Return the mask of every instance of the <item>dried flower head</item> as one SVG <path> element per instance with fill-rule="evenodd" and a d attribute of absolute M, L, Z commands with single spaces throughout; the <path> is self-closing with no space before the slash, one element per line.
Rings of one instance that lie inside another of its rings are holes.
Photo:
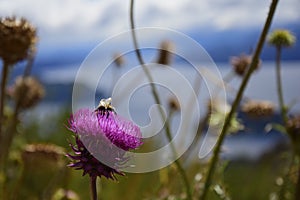
<path fill-rule="evenodd" d="M 63 148 L 52 144 L 29 144 L 24 147 L 21 155 L 22 161 L 22 178 L 20 183 L 22 186 L 18 192 L 18 199 L 37 199 L 42 195 L 45 190 L 45 186 L 47 186 L 47 189 L 52 192 L 58 186 L 52 183 L 58 183 L 62 181 L 65 176 L 62 176 L 62 172 L 65 171 L 66 160 L 64 155 L 65 155 Z"/>
<path fill-rule="evenodd" d="M 252 117 L 265 117 L 273 115 L 274 111 L 274 105 L 272 102 L 268 101 L 257 101 L 251 100 L 242 105 L 242 111 L 246 113 L 248 115 Z"/>
<path fill-rule="evenodd" d="M 30 144 L 26 145 L 22 153 L 22 158 L 25 164 L 28 165 L 32 165 L 36 168 L 38 166 L 42 166 L 46 167 L 60 165 L 64 162 L 62 160 L 64 153 L 64 149 L 61 147 L 51 144 Z"/>
<path fill-rule="evenodd" d="M 115 63 L 117 67 L 122 67 L 120 66 L 124 65 L 125 61 L 124 57 L 120 54 L 119 53 L 115 53 L 113 56 L 114 63 Z"/>
<path fill-rule="evenodd" d="M 300 155 L 300 115 L 296 116 L 295 116 L 288 119 L 286 126 L 288 133 L 290 136 L 295 152 L 299 155 Z"/>
<path fill-rule="evenodd" d="M 293 45 L 296 41 L 296 37 L 289 31 L 284 29 L 279 29 L 275 30 L 271 33 L 270 34 L 268 38 L 268 43 L 271 45 L 278 47 L 289 47 Z"/>
<path fill-rule="evenodd" d="M 164 65 L 170 65 L 171 61 L 171 52 L 173 51 L 174 47 L 173 43 L 169 41 L 163 41 L 160 45 L 160 47 L 158 57 L 156 63 Z"/>
<path fill-rule="evenodd" d="M 15 84 L 8 90 L 8 95 L 17 103 L 18 103 L 21 108 L 26 109 L 31 107 L 35 105 L 44 97 L 45 93 L 45 91 L 43 87 L 38 80 L 33 77 L 21 77 L 21 76 L 16 78 Z"/>
<path fill-rule="evenodd" d="M 139 127 L 115 114 L 114 110 L 108 110 L 105 112 L 101 112 L 98 110 L 92 111 L 88 109 L 81 109 L 72 116 L 69 122 L 69 129 L 75 134 L 76 144 L 69 144 L 75 153 L 75 155 L 67 155 L 74 161 L 68 166 L 83 170 L 83 175 L 88 174 L 92 177 L 103 176 L 109 179 L 116 180 L 115 174 L 123 175 L 121 170 L 129 159 L 126 155 L 127 151 L 138 148 L 142 144 L 141 139 L 141 135 Z"/>
<path fill-rule="evenodd" d="M 246 71 L 251 63 L 252 57 L 251 55 L 241 54 L 241 55 L 237 57 L 232 57 L 230 61 L 230 62 L 233 67 L 233 69 L 237 75 L 242 76 L 246 73 Z M 256 69 L 258 69 L 260 65 L 261 61 L 259 61 L 258 66 L 257 64 Z"/>
<path fill-rule="evenodd" d="M 27 20 L 23 18 L 19 19 L 14 17 L 8 17 L 4 18 L 0 18 L 0 45 L 1 47 L 0 52 L 0 56 L 6 64 L 11 65 L 28 58 L 29 55 L 34 52 L 35 44 L 37 40 L 36 30 Z"/>
<path fill-rule="evenodd" d="M 168 102 L 168 103 L 170 110 L 172 110 L 176 111 L 180 110 L 180 105 L 178 101 L 175 97 L 171 97 Z"/>

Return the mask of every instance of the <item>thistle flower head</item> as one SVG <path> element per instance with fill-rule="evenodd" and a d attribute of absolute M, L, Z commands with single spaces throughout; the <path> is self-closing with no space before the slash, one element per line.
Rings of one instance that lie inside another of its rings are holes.
<path fill-rule="evenodd" d="M 27 20 L 23 18 L 19 19 L 14 17 L 9 17 L 5 18 L 0 18 L 0 45 L 1 47 L 0 52 L 0 56 L 6 64 L 14 64 L 27 58 L 34 50 L 35 44 L 37 39 L 36 34 L 36 30 Z"/>
<path fill-rule="evenodd" d="M 296 41 L 296 37 L 289 31 L 284 29 L 279 29 L 275 30 L 271 33 L 270 34 L 268 38 L 268 43 L 271 45 L 278 47 L 289 47 L 293 45 Z"/>
<path fill-rule="evenodd" d="M 125 165 L 129 158 L 125 155 L 127 151 L 138 148 L 142 144 L 141 139 L 141 133 L 139 127 L 115 114 L 115 112 L 108 109 L 106 114 L 97 110 L 93 111 L 88 109 L 81 109 L 72 116 L 69 122 L 69 128 L 75 135 L 76 141 L 76 145 L 70 144 L 71 147 L 75 153 L 75 155 L 67 155 L 74 161 L 68 166 L 83 170 L 83 175 L 88 174 L 91 176 L 103 176 L 109 179 L 116 179 L 114 174 L 124 175 L 120 170 Z"/>
<path fill-rule="evenodd" d="M 246 72 L 246 71 L 251 63 L 252 57 L 251 55 L 241 54 L 240 56 L 236 57 L 232 57 L 230 61 L 230 62 L 233 67 L 234 72 L 238 75 L 241 76 L 243 76 Z M 256 69 L 258 69 L 260 65 L 261 61 L 259 61 L 258 66 L 257 64 Z"/>
<path fill-rule="evenodd" d="M 20 105 L 20 107 L 24 109 L 29 108 L 35 105 L 44 97 L 45 93 L 45 91 L 43 87 L 39 82 L 38 80 L 32 77 L 17 77 L 15 83 L 8 91 L 8 95 L 16 102 Z"/>

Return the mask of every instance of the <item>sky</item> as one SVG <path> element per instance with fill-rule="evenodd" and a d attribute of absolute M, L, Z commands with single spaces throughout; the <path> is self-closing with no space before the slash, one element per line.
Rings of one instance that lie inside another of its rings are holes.
<path fill-rule="evenodd" d="M 28 19 L 38 28 L 39 44 L 40 49 L 79 45 L 91 43 L 100 42 L 113 35 L 129 30 L 129 1 L 121 0 L 15 0 L 0 0 L 0 16 L 12 16 L 10 15 L 22 16 Z M 203 31 L 222 32 L 230 30 L 244 30 L 261 28 L 265 20 L 271 0 L 166 0 L 141 0 L 135 2 L 135 17 L 137 27 L 157 27 L 170 28 L 188 34 L 197 31 Z M 282 0 L 279 3 L 274 20 L 274 24 L 280 26 L 291 24 L 300 24 L 300 0 Z"/>

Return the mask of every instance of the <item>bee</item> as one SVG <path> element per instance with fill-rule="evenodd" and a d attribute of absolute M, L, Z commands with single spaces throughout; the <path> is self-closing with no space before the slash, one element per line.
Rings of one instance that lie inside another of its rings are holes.
<path fill-rule="evenodd" d="M 112 99 L 110 98 L 106 98 L 108 99 L 101 99 L 96 109 L 95 108 L 95 112 L 99 112 L 100 114 L 100 115 L 104 116 L 102 115 L 107 115 L 108 118 L 109 112 L 113 112 L 116 113 L 115 110 L 115 109 L 111 104 Z"/>

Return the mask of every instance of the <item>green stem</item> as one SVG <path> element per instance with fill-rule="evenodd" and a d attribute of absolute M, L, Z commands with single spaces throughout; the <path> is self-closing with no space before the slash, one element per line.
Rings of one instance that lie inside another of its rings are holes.
<path fill-rule="evenodd" d="M 97 200 L 97 193 L 96 182 L 97 176 L 91 176 L 90 179 L 90 184 L 91 196 L 91 200 Z"/>
<path fill-rule="evenodd" d="M 253 72 L 258 64 L 259 60 L 259 57 L 264 44 L 265 39 L 272 21 L 276 8 L 278 1 L 279 0 L 273 0 L 271 4 L 267 19 L 266 20 L 264 27 L 261 34 L 252 60 L 249 68 L 241 84 L 235 99 L 233 103 L 230 111 L 225 120 L 223 128 L 214 149 L 212 159 L 209 166 L 208 172 L 205 183 L 203 192 L 201 196 L 200 197 L 201 200 L 203 200 L 207 199 L 207 195 L 211 184 L 213 175 L 215 171 L 216 165 L 218 161 L 222 143 L 224 139 L 229 127 L 230 127 L 230 122 L 235 113 L 242 98 L 244 91 Z"/>
<path fill-rule="evenodd" d="M 276 57 L 276 73 L 277 87 L 277 91 L 279 104 L 281 111 L 282 119 L 285 125 L 286 125 L 287 121 L 287 111 L 284 102 L 282 86 L 281 71 L 281 46 L 277 46 Z"/>
<path fill-rule="evenodd" d="M 142 67 L 142 68 L 148 79 L 150 84 L 152 94 L 156 103 L 156 104 L 161 105 L 161 102 L 157 91 L 152 77 L 150 72 L 146 66 L 141 54 L 139 48 L 135 31 L 134 16 L 134 0 L 130 0 L 130 19 L 131 31 L 135 49 L 135 52 L 138 60 Z M 187 197 L 187 199 L 191 200 L 192 198 L 191 190 L 187 176 L 178 158 L 175 162 L 177 168 L 183 180 L 185 186 Z M 170 130 L 170 126 L 167 120 L 166 121 L 166 116 L 162 108 L 160 106 L 159 109 L 162 121 L 165 122 L 165 127 L 166 135 L 169 141 L 173 140 L 172 139 L 171 131 Z M 176 158 L 177 153 L 176 152 L 175 148 L 172 143 L 170 143 L 171 149 L 174 157 Z"/>

